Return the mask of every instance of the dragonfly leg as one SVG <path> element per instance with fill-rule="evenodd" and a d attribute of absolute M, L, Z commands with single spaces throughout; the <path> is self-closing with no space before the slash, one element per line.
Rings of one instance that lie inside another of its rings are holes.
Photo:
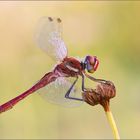
<path fill-rule="evenodd" d="M 107 84 L 109 82 L 107 80 L 99 79 L 97 79 L 85 73 L 85 76 L 91 80 L 95 82 Z"/>
<path fill-rule="evenodd" d="M 70 94 L 72 90 L 78 79 L 78 76 L 70 88 L 65 95 L 65 98 L 79 101 L 83 101 L 83 99 L 78 98 L 70 97 Z"/>
<path fill-rule="evenodd" d="M 88 88 L 85 88 L 85 78 L 83 74 L 82 75 L 82 90 L 85 94 L 86 91 L 90 91 L 92 89 Z"/>
<path fill-rule="evenodd" d="M 85 81 L 85 78 L 83 74 L 82 75 L 82 90 L 83 92 L 87 90 L 85 87 L 85 83 L 84 85 Z"/>

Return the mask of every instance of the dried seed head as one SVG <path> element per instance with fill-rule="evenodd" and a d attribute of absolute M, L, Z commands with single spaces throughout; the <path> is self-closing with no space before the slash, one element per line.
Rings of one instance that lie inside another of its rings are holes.
<path fill-rule="evenodd" d="M 102 83 L 97 85 L 96 90 L 97 93 L 100 94 L 101 98 L 103 99 L 107 99 L 108 100 L 114 97 L 115 97 L 116 93 L 116 90 L 114 85 L 111 81 L 107 81 L 107 83 Z"/>
<path fill-rule="evenodd" d="M 95 91 L 97 90 L 91 89 L 89 90 L 88 88 L 88 90 L 82 93 L 83 100 L 87 103 L 93 106 L 99 104 L 100 98 L 101 98 L 100 95 Z"/>
<path fill-rule="evenodd" d="M 108 110 L 109 100 L 114 97 L 115 97 L 116 93 L 116 90 L 114 84 L 110 81 L 106 82 L 108 83 L 101 83 L 97 85 L 96 89 L 88 89 L 84 92 L 82 93 L 83 99 L 85 102 L 93 106 L 99 104 L 101 104 L 104 108 L 106 112 Z"/>

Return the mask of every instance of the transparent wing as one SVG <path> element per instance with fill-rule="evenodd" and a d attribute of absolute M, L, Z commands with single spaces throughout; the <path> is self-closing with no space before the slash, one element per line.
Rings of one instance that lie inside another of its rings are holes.
<path fill-rule="evenodd" d="M 73 107 L 81 105 L 84 102 L 75 100 L 65 98 L 65 95 L 71 86 L 74 81 L 74 78 L 65 78 L 61 77 L 59 78 L 55 81 L 46 86 L 38 91 L 38 92 L 43 98 L 47 100 L 51 103 L 53 103 L 61 105 L 68 107 Z M 70 94 L 71 97 L 82 98 L 82 95 L 81 88 L 80 88 L 76 86 L 78 84 L 76 84 Z"/>
<path fill-rule="evenodd" d="M 64 42 L 62 38 L 62 22 L 60 18 L 43 17 L 39 20 L 39 21 L 37 30 L 35 36 L 35 40 L 37 44 L 37 46 L 46 52 L 50 57 L 56 61 L 62 61 L 67 55 L 67 49 Z"/>

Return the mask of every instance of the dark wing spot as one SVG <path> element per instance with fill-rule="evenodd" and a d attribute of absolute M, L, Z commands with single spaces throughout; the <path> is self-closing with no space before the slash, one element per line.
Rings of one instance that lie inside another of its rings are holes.
<path fill-rule="evenodd" d="M 49 22 L 50 21 L 52 21 L 54 20 L 50 17 L 48 17 Z"/>
<path fill-rule="evenodd" d="M 59 18 L 57 18 L 57 22 L 60 23 L 63 21 Z"/>

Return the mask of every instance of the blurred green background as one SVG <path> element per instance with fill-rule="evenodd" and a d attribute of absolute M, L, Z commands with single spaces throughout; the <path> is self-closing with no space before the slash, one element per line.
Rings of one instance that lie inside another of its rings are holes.
<path fill-rule="evenodd" d="M 111 108 L 115 118 L 120 134 L 121 138 L 129 139 L 130 138 L 140 138 L 139 129 L 140 131 L 140 91 L 140 38 L 140 2 L 138 1 L 132 2 L 116 1 L 88 1 L 74 2 L 67 1 L 57 2 L 53 1 L 35 2 L 32 1 L 28 2 L 1 2 L 0 3 L 0 104 L 1 104 L 18 95 L 27 89 L 43 76 L 46 72 L 50 71 L 55 63 L 42 51 L 37 47 L 33 38 L 37 23 L 40 17 L 45 16 L 60 17 L 63 21 L 63 37 L 68 48 L 70 56 L 77 56 L 82 57 L 88 54 L 95 55 L 100 59 L 100 66 L 94 76 L 100 78 L 109 79 L 115 83 L 117 90 L 117 96 L 111 100 Z M 18 104 L 12 109 L 0 115 L 0 139 L 16 139 L 32 139 L 30 138 L 45 139 L 63 139 L 82 138 L 86 139 L 91 138 L 107 138 L 113 138 L 110 128 L 105 117 L 103 109 L 99 106 L 92 107 L 86 104 L 83 105 L 77 108 L 67 108 L 45 102 L 37 93 L 35 93 Z M 91 86 L 92 86 L 91 80 L 86 82 Z"/>

